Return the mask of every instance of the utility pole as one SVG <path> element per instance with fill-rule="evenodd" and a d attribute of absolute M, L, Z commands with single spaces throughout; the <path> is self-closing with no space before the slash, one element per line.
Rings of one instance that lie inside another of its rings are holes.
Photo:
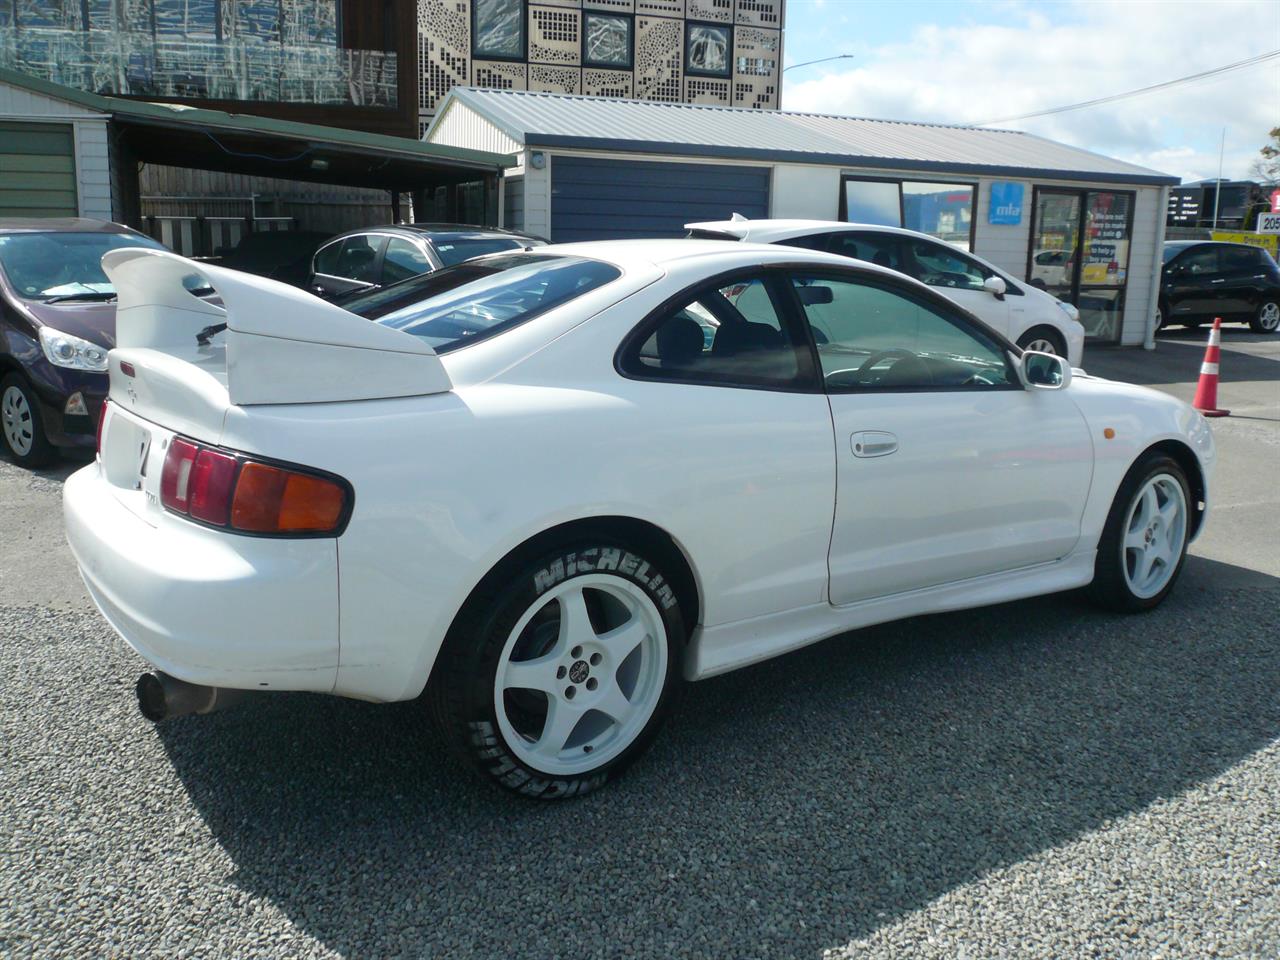
<path fill-rule="evenodd" d="M 1226 129 L 1224 126 L 1220 146 L 1220 160 L 1217 183 L 1215 189 L 1215 198 L 1212 230 L 1217 231 L 1218 222 L 1220 195 L 1223 179 L 1223 162 L 1225 147 L 1225 137 Z"/>

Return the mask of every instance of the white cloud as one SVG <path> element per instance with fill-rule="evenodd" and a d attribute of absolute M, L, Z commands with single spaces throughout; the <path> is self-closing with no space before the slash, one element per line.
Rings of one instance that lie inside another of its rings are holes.
<path fill-rule="evenodd" d="M 1213 3 L 1173 2 L 1087 2 L 1075 0 L 1051 22 L 1041 7 L 1009 1 L 983 8 L 990 20 L 959 26 L 921 25 L 899 43 L 882 46 L 859 57 L 858 67 L 783 87 L 784 109 L 899 119 L 964 123 L 1018 115 L 1131 90 L 1230 63 L 1280 47 L 1280 4 L 1272 0 L 1219 0 Z M 1226 127 L 1225 177 L 1243 177 L 1271 128 L 1280 124 L 1280 61 L 1273 61 L 1201 82 L 1105 105 L 1005 125 L 1172 173 L 1188 180 L 1217 176 L 1219 139 Z"/>

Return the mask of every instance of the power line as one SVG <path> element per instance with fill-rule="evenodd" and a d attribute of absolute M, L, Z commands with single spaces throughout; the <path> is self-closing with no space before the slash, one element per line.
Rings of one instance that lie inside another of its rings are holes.
<path fill-rule="evenodd" d="M 1210 78 L 1232 71 L 1247 68 L 1280 57 L 1280 50 L 1275 50 L 1240 61 L 1194 74 L 1133 90 L 1091 100 L 1011 117 L 979 121 L 975 125 L 980 126 L 997 123 L 1006 123 L 1053 115 L 1108 103 Z"/>
<path fill-rule="evenodd" d="M 811 65 L 837 60 L 850 59 L 854 58 L 854 54 L 845 53 L 841 54 L 795 64 L 784 68 L 782 71 L 784 73 L 790 70 Z"/>

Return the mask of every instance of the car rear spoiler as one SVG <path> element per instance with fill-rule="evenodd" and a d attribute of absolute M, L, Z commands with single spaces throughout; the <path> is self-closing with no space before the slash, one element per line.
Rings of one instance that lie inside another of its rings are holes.
<path fill-rule="evenodd" d="M 689 234 L 704 239 L 721 238 L 736 240 L 741 240 L 747 236 L 752 223 L 744 216 L 735 212 L 729 220 L 686 223 L 684 227 Z"/>
<path fill-rule="evenodd" d="M 413 396 L 450 391 L 449 375 L 432 349 L 416 337 L 357 316 L 297 288 L 264 277 L 186 259 L 168 251 L 145 248 L 121 248 L 104 254 L 101 265 L 117 291 L 116 341 L 118 349 L 151 349 L 190 358 L 198 346 L 215 363 L 217 337 L 225 338 L 225 377 L 229 402 L 236 405 L 325 402 Z M 211 287 L 221 303 L 193 294 L 188 287 L 193 276 L 201 286 Z"/>

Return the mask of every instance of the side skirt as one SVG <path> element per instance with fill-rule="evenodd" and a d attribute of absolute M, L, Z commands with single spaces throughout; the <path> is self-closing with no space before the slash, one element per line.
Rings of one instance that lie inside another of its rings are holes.
<path fill-rule="evenodd" d="M 844 605 L 817 604 L 755 618 L 696 629 L 685 662 L 684 677 L 690 680 L 701 679 L 747 666 L 847 631 L 919 615 L 984 606 L 1082 587 L 1093 581 L 1096 550 L 1076 552 L 1058 561 Z"/>

